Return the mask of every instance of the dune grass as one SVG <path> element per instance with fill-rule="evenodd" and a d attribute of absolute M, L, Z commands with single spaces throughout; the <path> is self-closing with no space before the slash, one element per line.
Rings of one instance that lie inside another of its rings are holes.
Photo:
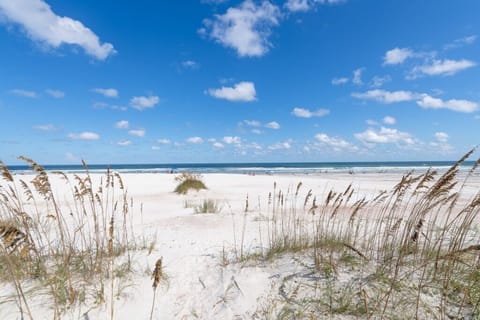
<path fill-rule="evenodd" d="M 301 183 L 285 193 L 275 185 L 268 197 L 268 209 L 259 213 L 264 219 L 254 220 L 258 225 L 258 243 L 245 245 L 250 251 L 245 250 L 243 240 L 236 244 L 234 262 L 252 261 L 256 266 L 260 261 L 282 266 L 283 271 L 290 265 L 272 285 L 272 293 L 264 297 L 254 316 L 264 319 L 320 318 L 346 316 L 364 318 L 438 319 L 451 318 L 480 318 L 480 260 L 479 256 L 480 248 L 480 191 L 467 199 L 462 192 L 469 185 L 470 178 L 477 174 L 479 159 L 468 172 L 459 175 L 459 166 L 473 153 L 473 149 L 441 175 L 432 169 L 417 175 L 412 172 L 405 175 L 391 191 L 383 191 L 371 198 L 360 197 L 351 184 L 344 190 L 315 195 L 313 191 L 302 192 Z"/>
<path fill-rule="evenodd" d="M 109 318 L 114 319 L 115 301 L 132 273 L 132 253 L 140 248 L 136 242 L 131 223 L 133 201 L 128 198 L 127 191 L 119 174 L 109 171 L 95 184 L 84 162 L 84 174 L 67 175 L 62 172 L 49 172 L 31 159 L 19 157 L 30 165 L 35 176 L 31 181 L 25 181 L 22 176 L 14 178 L 6 166 L 0 162 L 0 170 L 5 183 L 0 186 L 0 224 L 4 229 L 8 227 L 11 232 L 3 232 L 0 249 L 0 280 L 4 286 L 13 288 L 2 300 L 13 299 L 17 305 L 19 318 L 34 319 L 30 305 L 40 299 L 45 309 L 50 310 L 52 319 L 61 319 L 65 313 L 74 309 L 79 311 L 102 305 L 108 308 Z M 52 190 L 51 179 L 62 180 L 65 184 L 57 190 Z M 17 245 L 13 246 L 13 239 L 17 239 Z"/>
<path fill-rule="evenodd" d="M 176 176 L 174 180 L 178 182 L 178 184 L 175 189 L 174 192 L 180 194 L 187 194 L 190 190 L 194 190 L 197 191 L 204 189 L 208 189 L 207 188 L 202 180 L 202 176 L 199 174 L 187 173 L 183 173 L 181 174 Z"/>
<path fill-rule="evenodd" d="M 194 207 L 194 210 L 195 214 L 217 213 L 220 213 L 222 209 L 218 203 L 217 201 L 210 199 L 206 199 L 202 201 L 202 203 Z"/>

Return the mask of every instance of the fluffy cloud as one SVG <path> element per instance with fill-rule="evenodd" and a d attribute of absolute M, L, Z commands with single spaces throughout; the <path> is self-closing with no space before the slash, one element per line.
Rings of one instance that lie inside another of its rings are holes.
<path fill-rule="evenodd" d="M 401 102 L 410 101 L 414 100 L 418 98 L 418 94 L 408 91 L 394 91 L 392 92 L 379 89 L 371 90 L 364 93 L 353 93 L 352 96 L 359 99 L 366 100 L 373 100 L 382 103 L 388 104 Z"/>
<path fill-rule="evenodd" d="M 349 82 L 349 78 L 343 77 L 339 77 L 341 78 L 333 78 L 331 82 L 334 85 L 338 85 L 345 84 Z"/>
<path fill-rule="evenodd" d="M 31 39 L 48 45 L 52 47 L 57 48 L 64 44 L 75 45 L 82 47 L 86 53 L 100 60 L 104 60 L 110 55 L 116 53 L 111 43 L 101 43 L 98 36 L 80 22 L 71 18 L 58 16 L 51 9 L 49 5 L 42 0 L 0 0 L 0 15 L 4 16 L 8 21 L 19 24 L 26 33 Z"/>
<path fill-rule="evenodd" d="M 213 142 L 212 145 L 214 148 L 220 149 L 224 148 L 224 145 L 222 143 L 218 142 Z"/>
<path fill-rule="evenodd" d="M 292 12 L 307 11 L 310 9 L 310 5 L 309 0 L 288 0 L 285 4 L 285 6 L 288 10 Z"/>
<path fill-rule="evenodd" d="M 444 48 L 445 50 L 457 48 L 467 45 L 473 44 L 476 41 L 477 37 L 476 35 L 472 35 L 468 36 L 454 40 L 453 42 L 446 45 L 445 46 Z"/>
<path fill-rule="evenodd" d="M 10 93 L 14 94 L 14 95 L 31 98 L 36 98 L 38 97 L 36 92 L 32 91 L 25 90 L 21 89 L 12 89 L 14 90 L 10 90 Z"/>
<path fill-rule="evenodd" d="M 229 144 L 240 144 L 241 142 L 241 138 L 237 136 L 226 136 L 222 139 L 224 143 Z"/>
<path fill-rule="evenodd" d="M 91 90 L 94 92 L 100 94 L 106 97 L 113 98 L 119 97 L 118 96 L 118 90 L 113 88 L 95 88 Z"/>
<path fill-rule="evenodd" d="M 269 146 L 268 149 L 271 150 L 286 150 L 291 149 L 292 145 L 292 140 L 289 139 L 289 140 L 283 142 L 279 142 Z"/>
<path fill-rule="evenodd" d="M 239 56 L 244 57 L 262 56 L 267 53 L 271 45 L 268 39 L 271 33 L 272 27 L 278 25 L 281 14 L 279 7 L 265 0 L 261 4 L 257 5 L 251 0 L 246 0 L 237 7 L 231 7 L 223 14 L 216 15 L 212 20 L 208 19 L 204 20 L 204 28 L 199 30 L 200 34 L 208 35 L 213 39 L 224 46 L 235 49 Z"/>
<path fill-rule="evenodd" d="M 471 113 L 476 111 L 480 109 L 480 105 L 478 103 L 466 100 L 458 100 L 456 99 L 444 100 L 437 98 L 435 98 L 427 94 L 423 94 L 421 98 L 417 103 L 420 107 L 428 109 L 448 109 L 454 111 L 467 113 Z"/>
<path fill-rule="evenodd" d="M 378 89 L 374 90 L 371 90 L 364 93 L 353 93 L 352 96 L 359 99 L 366 100 L 373 100 L 382 103 L 387 104 L 410 101 L 417 100 L 417 104 L 421 107 L 427 109 L 447 109 L 458 112 L 471 113 L 480 110 L 480 104 L 472 101 L 455 99 L 445 100 L 433 97 L 427 94 L 421 94 L 408 91 L 395 91 L 391 92 L 383 90 Z"/>
<path fill-rule="evenodd" d="M 195 69 L 199 67 L 198 63 L 196 61 L 190 60 L 184 60 L 186 61 L 182 61 L 181 65 L 185 68 L 190 69 Z"/>
<path fill-rule="evenodd" d="M 186 143 L 195 144 L 201 144 L 203 143 L 203 139 L 201 137 L 195 136 L 196 137 L 191 137 L 186 140 L 188 142 Z"/>
<path fill-rule="evenodd" d="M 129 127 L 129 122 L 125 120 L 122 120 L 115 123 L 115 128 L 122 129 L 128 129 Z"/>
<path fill-rule="evenodd" d="M 435 139 L 439 142 L 447 142 L 449 137 L 449 135 L 447 133 L 443 132 L 436 132 L 434 136 L 435 136 Z"/>
<path fill-rule="evenodd" d="M 116 143 L 119 146 L 128 146 L 132 144 L 133 143 L 129 140 L 123 140 Z"/>
<path fill-rule="evenodd" d="M 155 151 L 157 151 L 161 149 L 159 146 L 152 146 L 151 149 Z"/>
<path fill-rule="evenodd" d="M 265 125 L 266 128 L 277 130 L 280 129 L 280 124 L 278 122 L 274 121 L 270 122 L 266 124 Z"/>
<path fill-rule="evenodd" d="M 361 78 L 363 71 L 364 73 L 365 68 L 359 68 L 353 71 L 353 77 L 352 82 L 357 85 L 359 85 L 363 84 L 363 82 Z"/>
<path fill-rule="evenodd" d="M 165 145 L 169 144 L 172 142 L 168 139 L 161 138 L 163 139 L 159 139 L 158 138 L 157 143 Z"/>
<path fill-rule="evenodd" d="M 147 109 L 152 108 L 159 103 L 160 100 L 158 96 L 134 96 L 136 97 L 132 97 L 130 101 L 130 106 L 131 104 L 132 108 L 136 109 L 140 111 Z"/>
<path fill-rule="evenodd" d="M 58 128 L 51 124 L 47 124 L 45 125 L 39 125 L 33 126 L 33 129 L 41 131 L 54 131 L 58 130 Z"/>
<path fill-rule="evenodd" d="M 291 113 L 295 116 L 298 117 L 304 118 L 321 117 L 329 114 L 331 112 L 327 109 L 319 109 L 315 111 L 311 111 L 307 109 L 301 108 L 294 108 Z"/>
<path fill-rule="evenodd" d="M 313 8 L 314 8 L 315 4 L 337 4 L 345 2 L 347 0 L 288 0 L 285 4 L 285 6 L 289 11 L 294 12 L 303 12 L 308 11 Z"/>
<path fill-rule="evenodd" d="M 262 125 L 261 122 L 260 122 L 256 120 L 244 120 L 244 123 L 248 126 L 256 127 L 260 127 Z"/>
<path fill-rule="evenodd" d="M 414 56 L 414 52 L 411 50 L 407 48 L 399 48 L 397 47 L 386 52 L 386 53 L 383 59 L 385 65 L 391 65 L 402 64 L 405 60 Z"/>
<path fill-rule="evenodd" d="M 226 87 L 222 86 L 222 88 L 218 89 L 209 89 L 207 93 L 214 97 L 219 99 L 223 99 L 236 102 L 241 102 L 239 101 L 247 102 L 256 101 L 256 92 L 254 84 L 255 83 L 243 81 L 236 84 L 232 87 Z"/>
<path fill-rule="evenodd" d="M 100 138 L 100 137 L 97 133 L 91 132 L 83 132 L 79 133 L 71 133 L 67 136 L 71 139 L 78 140 L 99 140 Z"/>
<path fill-rule="evenodd" d="M 402 132 L 396 129 L 381 127 L 380 130 L 377 130 L 370 128 L 361 133 L 354 134 L 355 138 L 359 140 L 368 145 L 380 144 L 395 143 L 401 143 L 410 145 L 415 144 L 415 140 L 412 135 L 406 132 Z"/>
<path fill-rule="evenodd" d="M 54 98 L 58 98 L 56 99 L 62 98 L 66 95 L 65 94 L 64 92 L 59 90 L 48 89 L 44 91 Z"/>
<path fill-rule="evenodd" d="M 449 136 L 447 133 L 443 132 L 436 132 L 434 135 L 436 141 L 430 143 L 429 145 L 434 148 L 434 150 L 438 152 L 447 154 L 452 152 L 454 149 L 448 142 Z"/>
<path fill-rule="evenodd" d="M 133 136 L 142 137 L 144 137 L 146 133 L 146 130 L 144 129 L 138 129 L 136 130 L 129 130 L 128 133 Z"/>
<path fill-rule="evenodd" d="M 336 151 L 340 151 L 344 150 L 355 151 L 359 148 L 342 139 L 338 137 L 331 137 L 324 133 L 320 133 L 316 135 L 315 136 L 316 141 L 322 145 L 327 146 L 332 148 Z"/>
<path fill-rule="evenodd" d="M 386 124 L 390 125 L 394 125 L 396 123 L 396 119 L 393 117 L 389 116 L 385 116 L 383 119 L 383 122 Z"/>
<path fill-rule="evenodd" d="M 476 63 L 472 61 L 464 59 L 460 60 L 453 60 L 446 59 L 442 60 L 434 60 L 430 63 L 415 67 L 406 78 L 411 80 L 423 75 L 435 76 L 437 75 L 450 76 L 455 74 L 466 69 L 476 66 Z"/>
<path fill-rule="evenodd" d="M 263 124 L 259 121 L 255 120 L 245 120 L 242 122 L 238 124 L 241 126 L 244 124 L 247 126 L 256 128 L 263 127 L 270 129 L 274 129 L 275 130 L 280 129 L 281 126 L 280 125 L 278 122 L 274 121 L 269 122 L 265 124 Z M 258 129 L 254 129 L 253 128 L 252 133 L 259 134 L 263 133 L 262 132 L 262 131 Z"/>
<path fill-rule="evenodd" d="M 387 75 L 388 76 L 382 76 L 384 77 L 378 76 L 374 76 L 371 81 L 370 84 L 371 87 L 377 88 L 382 86 L 386 83 L 390 81 L 391 81 L 391 77 Z"/>

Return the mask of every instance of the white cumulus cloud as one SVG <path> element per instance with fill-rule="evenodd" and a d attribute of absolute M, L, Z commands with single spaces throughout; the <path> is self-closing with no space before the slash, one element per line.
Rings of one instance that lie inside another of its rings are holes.
<path fill-rule="evenodd" d="M 327 109 L 319 109 L 315 111 L 311 111 L 307 109 L 301 108 L 294 108 L 291 113 L 293 115 L 297 117 L 306 118 L 318 117 L 322 117 L 327 115 L 331 112 Z"/>
<path fill-rule="evenodd" d="M 152 108 L 159 103 L 160 100 L 158 96 L 136 96 L 131 98 L 130 103 L 131 107 L 140 111 L 147 109 Z"/>
<path fill-rule="evenodd" d="M 467 45 L 473 44 L 476 40 L 477 39 L 477 35 L 471 35 L 469 36 L 465 36 L 465 37 L 454 40 L 453 42 L 448 44 L 444 46 L 444 49 L 447 50 L 461 47 Z"/>
<path fill-rule="evenodd" d="M 399 48 L 397 47 L 386 52 L 386 53 L 383 59 L 384 60 L 384 64 L 388 65 L 392 65 L 401 64 L 406 60 L 414 56 L 414 52 L 411 49 L 407 48 Z"/>
<path fill-rule="evenodd" d="M 260 121 L 254 120 L 244 120 L 244 122 L 247 126 L 256 127 L 260 127 L 262 125 Z"/>
<path fill-rule="evenodd" d="M 414 100 L 418 98 L 418 94 L 408 91 L 387 91 L 380 89 L 376 89 L 374 90 L 370 90 L 366 92 L 362 93 L 353 93 L 352 96 L 358 99 L 367 100 L 373 100 L 382 103 L 388 104 L 401 102 L 410 101 Z"/>
<path fill-rule="evenodd" d="M 75 45 L 84 49 L 86 53 L 100 60 L 104 60 L 110 55 L 115 53 L 113 45 L 109 43 L 101 43 L 98 36 L 92 30 L 85 26 L 80 21 L 67 17 L 59 16 L 53 12 L 50 6 L 42 0 L 0 0 L 0 15 L 5 17 L 7 21 L 20 25 L 25 32 L 32 40 L 37 41 L 57 49 L 62 45 Z"/>
<path fill-rule="evenodd" d="M 157 143 L 165 145 L 169 144 L 172 142 L 168 139 L 162 138 L 160 139 L 159 140 L 158 138 Z"/>
<path fill-rule="evenodd" d="M 19 89 L 12 89 L 14 90 L 10 90 L 10 93 L 14 94 L 14 95 L 31 98 L 37 98 L 38 96 L 36 92 L 27 90 Z"/>
<path fill-rule="evenodd" d="M 358 150 L 358 148 L 345 140 L 341 138 L 337 137 L 332 137 L 324 133 L 320 133 L 315 135 L 315 137 L 316 141 L 322 145 L 324 145 L 332 148 L 336 151 L 340 151 L 345 150 L 354 151 Z"/>
<path fill-rule="evenodd" d="M 474 112 L 480 109 L 480 104 L 472 101 L 466 100 L 451 99 L 449 100 L 441 100 L 443 99 L 433 97 L 427 94 L 423 94 L 421 98 L 417 103 L 420 107 L 427 109 L 446 109 L 459 112 L 470 113 Z"/>
<path fill-rule="evenodd" d="M 85 131 L 87 132 L 75 133 L 71 133 L 67 136 L 71 139 L 78 140 L 99 140 L 100 138 L 100 137 L 97 133 L 91 132 Z"/>
<path fill-rule="evenodd" d="M 285 141 L 276 143 L 269 146 L 268 149 L 271 150 L 286 150 L 291 149 L 292 145 L 292 139 L 291 141 L 290 139 Z"/>
<path fill-rule="evenodd" d="M 371 87 L 376 88 L 383 86 L 386 83 L 390 81 L 391 81 L 391 77 L 387 75 L 385 76 L 374 76 L 371 81 L 370 84 Z"/>
<path fill-rule="evenodd" d="M 357 85 L 359 85 L 363 84 L 363 82 L 361 78 L 363 73 L 365 69 L 366 68 L 359 68 L 353 71 L 353 77 L 352 82 Z"/>
<path fill-rule="evenodd" d="M 450 76 L 467 69 L 476 66 L 475 62 L 466 59 L 458 60 L 453 60 L 446 59 L 442 60 L 434 60 L 430 63 L 415 67 L 406 78 L 411 80 L 423 75 L 435 76 L 439 75 L 444 76 Z"/>
<path fill-rule="evenodd" d="M 280 124 L 278 122 L 274 121 L 270 122 L 266 124 L 265 125 L 266 128 L 277 130 L 280 129 Z"/>
<path fill-rule="evenodd" d="M 129 127 L 129 122 L 125 120 L 122 120 L 115 123 L 115 128 L 122 129 L 128 129 Z"/>
<path fill-rule="evenodd" d="M 285 3 L 285 7 L 290 11 L 295 12 L 303 11 L 307 11 L 310 9 L 310 5 L 309 0 L 289 0 Z"/>
<path fill-rule="evenodd" d="M 214 148 L 220 149 L 224 148 L 224 145 L 222 143 L 218 142 L 213 142 L 212 145 Z"/>
<path fill-rule="evenodd" d="M 439 142 L 447 142 L 449 138 L 449 135 L 447 133 L 443 132 L 436 132 L 434 136 L 435 136 L 436 140 Z"/>
<path fill-rule="evenodd" d="M 274 26 L 278 25 L 281 14 L 279 7 L 267 1 L 263 1 L 257 5 L 253 0 L 246 0 L 237 7 L 231 7 L 223 14 L 218 14 L 212 19 L 204 19 L 204 27 L 199 30 L 200 34 L 208 35 L 217 42 L 226 47 L 235 49 L 238 55 L 242 57 L 246 57 L 261 56 L 267 53 L 271 45 L 268 39 Z"/>
<path fill-rule="evenodd" d="M 241 142 L 241 138 L 237 136 L 227 136 L 223 137 L 222 141 L 227 144 L 240 144 Z"/>
<path fill-rule="evenodd" d="M 51 89 L 48 89 L 44 91 L 54 98 L 58 98 L 56 99 L 62 98 L 66 95 L 65 94 L 63 91 Z"/>
<path fill-rule="evenodd" d="M 91 90 L 94 92 L 100 94 L 106 97 L 113 98 L 119 97 L 118 96 L 118 90 L 113 88 L 95 88 Z"/>
<path fill-rule="evenodd" d="M 123 141 L 118 141 L 116 144 L 119 146 L 128 146 L 132 144 L 133 143 L 129 140 L 121 140 Z"/>
<path fill-rule="evenodd" d="M 341 77 L 339 78 L 333 78 L 331 81 L 332 84 L 335 85 L 339 85 L 348 83 L 350 79 L 346 77 Z"/>
<path fill-rule="evenodd" d="M 232 87 L 227 87 L 223 86 L 218 89 L 209 89 L 207 93 L 214 97 L 219 99 L 223 99 L 236 102 L 250 102 L 256 100 L 256 92 L 254 84 L 255 83 L 244 81 L 236 84 Z"/>
<path fill-rule="evenodd" d="M 128 133 L 133 136 L 142 137 L 144 137 L 146 133 L 146 130 L 144 129 L 137 129 L 135 130 L 129 130 Z"/>
<path fill-rule="evenodd" d="M 185 60 L 184 62 L 183 60 L 181 64 L 184 68 L 189 69 L 196 69 L 200 66 L 199 65 L 196 61 L 192 60 Z"/>
<path fill-rule="evenodd" d="M 314 8 L 316 4 L 339 4 L 347 1 L 345 0 L 288 0 L 285 4 L 286 9 L 292 12 L 305 12 L 310 10 Z"/>
<path fill-rule="evenodd" d="M 386 124 L 390 125 L 394 125 L 396 123 L 396 119 L 394 117 L 390 116 L 386 116 L 383 118 L 383 122 Z"/>
<path fill-rule="evenodd" d="M 189 137 L 186 141 L 188 142 L 186 143 L 195 144 L 201 144 L 203 143 L 203 139 L 200 137 L 197 136 L 193 137 Z"/>
<path fill-rule="evenodd" d="M 58 128 L 51 124 L 47 124 L 45 125 L 39 125 L 33 126 L 33 129 L 41 131 L 54 131 L 58 130 Z"/>
<path fill-rule="evenodd" d="M 401 143 L 409 145 L 415 144 L 415 140 L 413 136 L 409 133 L 400 131 L 396 129 L 382 127 L 378 130 L 371 128 L 368 129 L 363 132 L 354 134 L 355 138 L 359 140 L 368 145 L 382 144 L 395 143 Z"/>

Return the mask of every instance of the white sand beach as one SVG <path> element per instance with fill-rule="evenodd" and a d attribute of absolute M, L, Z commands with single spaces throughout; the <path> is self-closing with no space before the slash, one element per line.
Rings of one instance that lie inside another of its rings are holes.
<path fill-rule="evenodd" d="M 278 281 L 298 271 L 298 258 L 308 265 L 312 263 L 310 256 L 284 254 L 275 259 L 258 261 L 247 260 L 235 262 L 235 254 L 240 250 L 247 252 L 268 246 L 266 222 L 270 208 L 269 193 L 282 191 L 286 195 L 293 195 L 300 181 L 297 207 L 301 208 L 309 189 L 319 202 L 323 202 L 330 190 L 344 191 L 351 184 L 354 191 L 350 204 L 364 198 L 371 199 L 383 190 L 390 190 L 402 179 L 400 174 L 355 174 L 278 175 L 204 174 L 203 179 L 208 189 L 181 195 L 173 192 L 177 183 L 172 174 L 123 174 L 122 177 L 131 207 L 133 233 L 137 239 L 151 249 L 132 251 L 133 273 L 124 279 L 114 282 L 113 287 L 118 293 L 115 299 L 114 319 L 149 319 L 153 295 L 151 275 L 156 259 L 163 257 L 163 270 L 167 280 L 161 283 L 156 292 L 156 299 L 153 311 L 153 319 L 260 319 L 269 317 L 259 311 L 268 307 L 277 291 Z M 110 317 L 110 303 L 108 299 L 105 303 L 97 305 L 74 305 L 62 315 L 63 319 L 106 319 Z M 35 319 L 52 319 L 51 305 L 45 302 L 48 297 L 37 296 L 29 298 Z M 12 300 L 7 301 L 6 294 L 11 293 L 11 286 L 0 290 L 3 299 L 0 309 L 0 319 L 19 319 L 18 308 Z M 49 178 L 56 197 L 65 209 L 72 206 L 67 195 L 69 191 L 61 177 L 53 175 Z M 207 199 L 215 201 L 219 208 L 219 213 L 195 214 L 194 207 Z M 462 194 L 462 200 L 470 200 L 480 187 L 480 179 L 477 174 L 467 185 Z M 34 175 L 16 175 L 15 180 L 31 181 Z M 103 175 L 92 174 L 93 185 L 98 184 Z M 341 319 L 356 318 L 348 314 L 335 316 Z M 249 206 L 245 212 L 247 197 Z"/>

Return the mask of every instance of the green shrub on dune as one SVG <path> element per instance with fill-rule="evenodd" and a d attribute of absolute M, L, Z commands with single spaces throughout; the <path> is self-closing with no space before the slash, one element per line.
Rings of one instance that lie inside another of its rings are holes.
<path fill-rule="evenodd" d="M 202 180 L 202 176 L 199 174 L 187 173 L 183 173 L 175 177 L 175 180 L 179 183 L 175 189 L 174 192 L 180 194 L 184 194 L 188 193 L 189 190 L 193 190 L 198 191 L 202 189 L 208 189 L 205 185 Z"/>

